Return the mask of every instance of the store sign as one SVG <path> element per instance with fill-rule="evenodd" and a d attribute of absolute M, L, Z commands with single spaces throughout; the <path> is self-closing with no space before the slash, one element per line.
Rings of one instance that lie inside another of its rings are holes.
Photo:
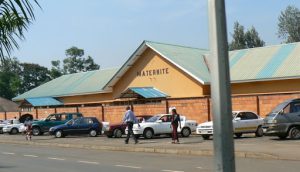
<path fill-rule="evenodd" d="M 138 77 L 150 76 L 161 75 L 169 74 L 169 69 L 167 68 L 163 68 L 161 69 L 156 69 L 148 70 L 138 71 L 137 74 Z"/>

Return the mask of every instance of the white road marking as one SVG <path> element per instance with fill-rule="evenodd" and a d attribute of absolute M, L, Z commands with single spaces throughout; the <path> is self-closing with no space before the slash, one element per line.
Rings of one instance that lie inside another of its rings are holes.
<path fill-rule="evenodd" d="M 132 168 L 136 169 L 140 169 L 141 167 L 132 166 L 120 165 L 114 165 L 118 167 Z"/>
<path fill-rule="evenodd" d="M 2 152 L 2 154 L 9 155 L 14 155 L 16 153 L 8 152 Z"/>
<path fill-rule="evenodd" d="M 100 164 L 98 162 L 84 161 L 76 161 L 79 163 L 93 164 Z"/>
<path fill-rule="evenodd" d="M 203 169 L 203 167 L 197 167 L 195 168 L 202 169 Z"/>
<path fill-rule="evenodd" d="M 168 170 L 162 170 L 160 171 L 169 172 L 183 172 L 185 171 L 180 171 Z"/>
<path fill-rule="evenodd" d="M 53 157 L 48 157 L 48 159 L 54 160 L 58 160 L 62 161 L 66 159 Z"/>
<path fill-rule="evenodd" d="M 24 155 L 22 156 L 29 157 L 34 157 L 35 158 L 39 156 L 34 155 Z"/>

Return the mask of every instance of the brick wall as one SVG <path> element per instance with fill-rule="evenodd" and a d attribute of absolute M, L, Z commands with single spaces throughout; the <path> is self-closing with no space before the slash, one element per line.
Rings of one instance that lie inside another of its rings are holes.
<path fill-rule="evenodd" d="M 104 111 L 105 121 L 107 121 L 111 123 L 118 123 L 122 120 L 126 107 L 125 105 L 123 105 L 118 106 L 104 106 Z"/>
<path fill-rule="evenodd" d="M 210 110 L 208 106 L 208 98 L 193 98 L 191 99 L 174 99 L 168 100 L 169 104 L 169 107 L 176 107 L 177 113 L 178 113 L 187 117 L 187 119 L 189 119 L 196 120 L 198 123 L 208 121 L 209 117 L 209 112 Z"/>
<path fill-rule="evenodd" d="M 79 112 L 83 114 L 83 116 L 90 117 L 96 117 L 97 119 L 102 121 L 103 120 L 102 117 L 102 110 L 101 106 L 97 107 L 97 106 L 95 107 L 81 107 L 79 108 Z"/>
<path fill-rule="evenodd" d="M 161 102 L 163 103 L 149 104 L 137 104 L 133 105 L 134 109 L 134 113 L 137 115 L 146 115 L 161 114 L 165 114 L 166 112 L 166 102 L 164 101 Z M 123 113 L 124 115 L 124 111 L 125 111 L 124 109 Z"/>

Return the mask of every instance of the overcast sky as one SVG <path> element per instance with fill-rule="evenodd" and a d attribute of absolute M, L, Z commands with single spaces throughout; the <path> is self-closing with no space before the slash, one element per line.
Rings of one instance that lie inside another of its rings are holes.
<path fill-rule="evenodd" d="M 93 57 L 98 64 L 103 68 L 110 68 L 122 65 L 142 42 L 144 40 L 183 45 L 201 48 L 209 48 L 208 33 L 207 0 L 39 0 L 43 10 L 35 8 L 36 20 L 30 27 L 26 34 L 26 40 L 20 43 L 20 49 L 14 51 L 13 56 L 17 57 L 21 62 L 27 62 L 36 63 L 50 68 L 52 60 L 61 60 L 65 58 L 65 50 L 72 46 L 76 46 L 85 50 L 85 56 L 89 55 Z M 254 26 L 267 45 L 280 44 L 283 40 L 278 39 L 277 32 L 278 15 L 289 5 L 293 5 L 300 9 L 300 0 L 226 0 L 227 23 L 230 41 L 234 22 L 237 21 L 247 28 Z"/>

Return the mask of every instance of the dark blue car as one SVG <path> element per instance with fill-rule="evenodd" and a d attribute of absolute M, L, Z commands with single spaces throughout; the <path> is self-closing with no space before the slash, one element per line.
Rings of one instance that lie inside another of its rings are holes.
<path fill-rule="evenodd" d="M 51 127 L 49 131 L 50 135 L 53 135 L 58 138 L 63 137 L 69 135 L 73 135 L 88 134 L 93 137 L 98 136 L 96 135 L 101 134 L 102 130 L 102 123 L 98 121 L 98 119 L 94 117 L 79 117 L 81 118 L 73 119 L 64 124 L 53 127 Z"/>

